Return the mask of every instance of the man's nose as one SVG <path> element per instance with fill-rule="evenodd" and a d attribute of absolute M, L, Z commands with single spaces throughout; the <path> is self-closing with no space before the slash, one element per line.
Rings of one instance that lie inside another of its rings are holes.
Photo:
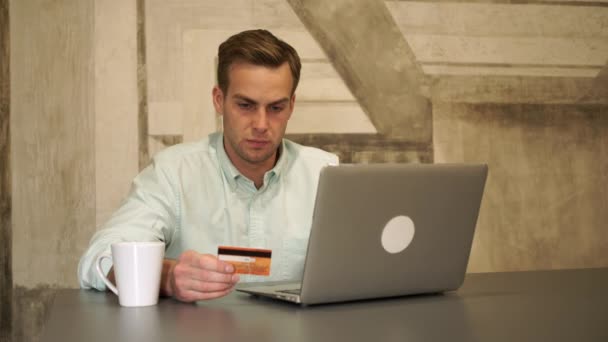
<path fill-rule="evenodd" d="M 265 108 L 260 108 L 257 112 L 254 118 L 253 127 L 257 130 L 262 131 L 266 131 L 268 128 L 268 115 Z"/>

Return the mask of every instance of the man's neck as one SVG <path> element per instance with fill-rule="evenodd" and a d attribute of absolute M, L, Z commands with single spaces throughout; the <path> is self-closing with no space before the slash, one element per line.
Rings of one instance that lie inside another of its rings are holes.
<path fill-rule="evenodd" d="M 235 156 L 232 156 L 233 152 L 226 149 L 226 143 L 224 140 L 224 148 L 229 159 L 238 171 L 244 176 L 253 181 L 257 189 L 259 189 L 262 187 L 264 180 L 264 175 L 273 168 L 276 164 L 280 156 L 280 146 L 277 150 L 272 157 L 262 163 L 256 164 L 247 162 Z"/>
<path fill-rule="evenodd" d="M 237 166 L 235 163 L 235 166 L 239 172 L 252 181 L 253 181 L 256 188 L 259 189 L 261 188 L 264 182 L 264 176 L 267 172 L 273 168 L 276 162 L 277 158 L 277 153 L 275 153 L 274 157 L 269 159 L 269 162 L 267 165 L 266 163 L 259 165 L 257 164 L 243 163 L 244 165 Z M 273 163 L 270 163 L 271 159 Z"/>

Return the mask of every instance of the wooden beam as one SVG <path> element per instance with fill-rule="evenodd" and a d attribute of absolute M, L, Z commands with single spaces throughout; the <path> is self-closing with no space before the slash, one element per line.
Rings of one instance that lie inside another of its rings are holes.
<path fill-rule="evenodd" d="M 416 61 L 413 53 L 382 0 L 364 1 L 337 0 L 333 1 L 311 0 L 288 0 L 295 12 L 321 47 L 378 131 L 385 136 L 406 138 L 414 142 L 426 143 L 432 141 L 432 113 L 430 102 L 420 94 L 420 86 L 426 78 Z"/>
<path fill-rule="evenodd" d="M 409 139 L 405 138 L 393 138 L 384 136 L 377 134 L 323 134 L 316 133 L 312 134 L 287 134 L 286 138 L 303 145 L 316 147 L 334 153 L 338 155 L 341 163 L 363 163 L 367 162 L 382 163 L 391 162 L 408 163 L 412 162 L 423 163 L 432 163 L 434 159 L 432 142 L 427 143 L 413 142 Z"/>

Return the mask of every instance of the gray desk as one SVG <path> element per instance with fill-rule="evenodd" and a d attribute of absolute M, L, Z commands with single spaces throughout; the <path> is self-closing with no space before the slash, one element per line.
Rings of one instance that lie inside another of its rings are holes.
<path fill-rule="evenodd" d="M 183 304 L 170 299 L 162 299 L 158 306 L 143 308 L 121 308 L 113 294 L 88 291 L 68 290 L 59 292 L 53 305 L 42 341 L 86 341 L 253 341 L 511 341 L 597 341 L 608 342 L 608 269 L 598 269 L 484 274 L 469 274 L 464 285 L 459 291 L 440 295 L 432 295 L 306 307 L 300 307 L 236 293 L 219 300 L 195 304 Z"/>

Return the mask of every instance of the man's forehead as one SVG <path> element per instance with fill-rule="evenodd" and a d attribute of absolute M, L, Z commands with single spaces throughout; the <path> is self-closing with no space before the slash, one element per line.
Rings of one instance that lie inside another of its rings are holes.
<path fill-rule="evenodd" d="M 230 70 L 226 92 L 226 98 L 235 99 L 241 99 L 257 103 L 274 103 L 291 99 L 293 79 L 289 66 L 285 63 L 278 67 L 270 67 L 242 62 L 230 66 Z"/>
<path fill-rule="evenodd" d="M 233 81 L 234 74 L 238 68 L 238 72 L 254 72 L 267 71 L 273 74 L 283 74 L 288 77 L 293 84 L 293 77 L 289 63 L 285 62 L 278 66 L 273 66 L 263 65 L 251 63 L 244 61 L 239 61 L 231 63 L 228 69 L 228 80 L 229 82 Z"/>

